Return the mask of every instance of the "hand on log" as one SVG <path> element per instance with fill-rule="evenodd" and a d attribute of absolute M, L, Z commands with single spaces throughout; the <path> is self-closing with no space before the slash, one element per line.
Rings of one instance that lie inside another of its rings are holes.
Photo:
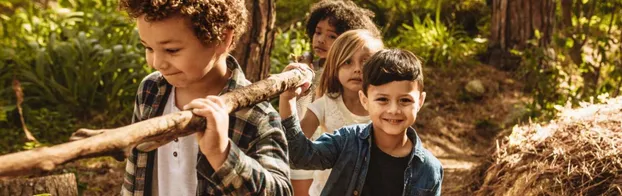
<path fill-rule="evenodd" d="M 44 171 L 51 171 L 57 166 L 74 160 L 102 156 L 127 156 L 131 148 L 135 146 L 142 151 L 150 151 L 173 140 L 174 138 L 186 136 L 196 132 L 205 130 L 206 125 L 205 118 L 193 115 L 192 111 L 183 111 L 153 118 L 119 128 L 111 129 L 93 130 L 81 129 L 71 137 L 79 140 L 48 147 L 44 147 L 0 156 L 0 176 L 16 176 L 36 173 Z M 252 105 L 277 96 L 284 91 L 311 82 L 313 77 L 313 70 L 306 68 L 301 68 L 273 75 L 268 78 L 220 96 L 224 102 L 224 110 L 230 113 L 236 109 Z"/>

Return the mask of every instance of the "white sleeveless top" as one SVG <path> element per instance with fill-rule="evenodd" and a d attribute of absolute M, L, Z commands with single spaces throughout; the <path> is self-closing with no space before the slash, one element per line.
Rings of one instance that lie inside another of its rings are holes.
<path fill-rule="evenodd" d="M 340 96 L 334 99 L 328 97 L 324 95 L 309 105 L 308 109 L 316 115 L 319 121 L 320 125 L 312 137 L 312 141 L 316 139 L 324 133 L 332 133 L 342 127 L 354 124 L 366 124 L 371 122 L 369 116 L 359 116 L 352 113 L 348 110 L 343 101 L 342 96 Z M 325 170 L 316 170 L 313 175 L 313 182 L 308 193 L 312 196 L 316 196 L 320 194 L 330 174 L 330 169 Z"/>

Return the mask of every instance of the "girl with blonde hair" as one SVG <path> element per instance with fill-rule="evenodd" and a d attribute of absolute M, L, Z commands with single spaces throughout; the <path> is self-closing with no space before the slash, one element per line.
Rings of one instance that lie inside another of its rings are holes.
<path fill-rule="evenodd" d="M 330 132 L 347 125 L 366 123 L 370 122 L 368 113 L 361 104 L 358 93 L 362 88 L 362 67 L 365 61 L 376 52 L 384 48 L 384 46 L 381 39 L 369 31 L 361 29 L 346 31 L 337 38 L 329 50 L 321 77 L 316 92 L 317 99 L 312 103 L 308 105 L 308 109 L 302 118 L 301 122 L 301 128 L 306 136 L 315 139 L 323 133 Z M 320 170 L 313 173 L 313 182 L 309 191 L 309 195 L 319 195 L 321 192 L 330 173 L 330 170 Z M 295 92 L 289 91 L 281 94 L 280 98 L 279 107 L 281 111 L 289 111 L 290 108 L 295 107 Z M 291 69 L 289 66 L 286 70 Z"/>

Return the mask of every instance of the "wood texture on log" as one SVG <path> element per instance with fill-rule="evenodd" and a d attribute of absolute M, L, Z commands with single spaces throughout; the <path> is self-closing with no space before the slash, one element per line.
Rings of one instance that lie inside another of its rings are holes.
<path fill-rule="evenodd" d="M 72 172 L 65 174 L 41 177 L 25 179 L 22 178 L 9 180 L 4 180 L 0 181 L 0 195 L 13 196 L 30 196 L 38 194 L 43 194 L 47 193 L 53 196 L 77 196 L 78 194 L 76 178 Z"/>
<path fill-rule="evenodd" d="M 203 131 L 206 126 L 205 118 L 193 115 L 192 111 L 182 111 L 150 119 L 126 126 L 114 129 L 86 130 L 98 134 L 84 139 L 48 147 L 44 147 L 0 156 L 0 176 L 17 176 L 53 170 L 57 166 L 78 159 L 102 156 L 117 156 L 121 154 L 127 156 L 130 148 L 137 145 L 138 150 L 150 151 L 179 137 L 186 136 L 198 131 Z M 294 69 L 280 74 L 276 74 L 266 79 L 221 95 L 226 105 L 226 110 L 229 114 L 236 109 L 252 105 L 277 96 L 285 90 L 299 86 L 307 82 L 312 81 L 313 71 L 309 69 Z"/>

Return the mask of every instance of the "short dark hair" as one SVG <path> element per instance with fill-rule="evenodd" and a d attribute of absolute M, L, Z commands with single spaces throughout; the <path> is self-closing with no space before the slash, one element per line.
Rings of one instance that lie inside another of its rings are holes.
<path fill-rule="evenodd" d="M 396 81 L 414 81 L 418 84 L 419 90 L 423 91 L 424 83 L 423 71 L 421 60 L 416 55 L 409 51 L 400 49 L 384 49 L 379 51 L 371 57 L 369 59 L 363 66 L 363 91 L 366 96 L 369 85 L 379 86 Z"/>
<path fill-rule="evenodd" d="M 306 34 L 312 42 L 317 24 L 324 19 L 328 19 L 329 24 L 335 28 L 337 34 L 339 35 L 349 30 L 358 29 L 365 29 L 371 32 L 375 36 L 380 36 L 380 32 L 372 20 L 374 13 L 366 9 L 359 7 L 353 2 L 349 0 L 338 1 L 334 0 L 323 0 L 313 5 L 310 11 L 310 15 L 306 23 Z"/>
<path fill-rule="evenodd" d="M 146 21 L 157 21 L 178 15 L 190 19 L 190 28 L 193 30 L 196 37 L 205 44 L 215 41 L 220 41 L 223 31 L 227 29 L 233 30 L 235 34 L 234 39 L 231 46 L 234 47 L 236 40 L 246 31 L 247 25 L 248 12 L 245 6 L 244 0 L 210 0 L 196 1 L 174 0 L 163 1 L 141 0 L 119 0 L 119 8 L 125 11 L 133 18 L 137 18 L 145 14 Z"/>

